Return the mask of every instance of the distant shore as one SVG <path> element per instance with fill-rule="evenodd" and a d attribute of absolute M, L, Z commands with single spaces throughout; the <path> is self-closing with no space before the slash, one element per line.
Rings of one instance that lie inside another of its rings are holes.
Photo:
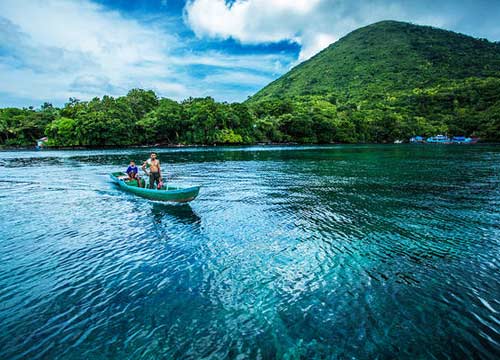
<path fill-rule="evenodd" d="M 0 146 L 0 150 L 35 150 L 39 151 L 48 150 L 85 150 L 108 149 L 112 149 L 135 148 L 139 149 L 144 148 L 197 148 L 204 147 L 202 148 L 214 147 L 228 147 L 251 146 L 283 146 L 306 145 L 339 145 L 342 143 L 316 144 L 303 144 L 292 142 L 280 143 L 276 143 L 256 143 L 244 144 L 246 143 L 238 144 L 160 144 L 130 145 L 114 145 L 92 146 L 46 146 L 38 150 L 35 146 Z"/>
<path fill-rule="evenodd" d="M 320 144 L 316 143 L 300 143 L 288 142 L 286 143 L 263 143 L 241 144 L 160 144 L 138 145 L 122 146 L 124 145 L 86 146 L 59 146 L 43 147 L 42 149 L 38 149 L 34 146 L 29 147 L 23 146 L 0 146 L 0 151 L 12 151 L 17 150 L 32 151 L 75 150 L 96 150 L 127 149 L 163 149 L 186 148 L 206 148 L 229 147 L 242 147 L 263 146 L 267 146 L 271 147 L 276 146 L 315 146 L 344 145 L 400 145 L 417 147 L 426 146 L 434 146 L 438 147 L 445 146 L 461 146 L 465 147 L 481 145 L 500 145 L 500 142 L 479 142 L 475 144 L 414 144 L 406 142 L 398 144 L 390 143 L 324 143 Z"/>

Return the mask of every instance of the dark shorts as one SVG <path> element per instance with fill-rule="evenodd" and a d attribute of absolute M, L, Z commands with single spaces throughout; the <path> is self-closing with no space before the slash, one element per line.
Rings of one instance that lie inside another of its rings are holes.
<path fill-rule="evenodd" d="M 149 179 L 149 186 L 151 189 L 155 188 L 155 182 L 158 184 L 160 181 L 160 173 L 158 172 L 150 172 Z"/>

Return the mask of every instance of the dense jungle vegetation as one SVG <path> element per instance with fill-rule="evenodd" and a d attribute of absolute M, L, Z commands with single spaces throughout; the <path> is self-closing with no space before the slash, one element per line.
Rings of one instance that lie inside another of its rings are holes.
<path fill-rule="evenodd" d="M 86 101 L 71 99 L 61 109 L 46 103 L 39 108 L 0 108 L 0 146 L 32 146 L 37 138 L 49 136 L 48 146 L 113 146 L 151 144 L 248 144 L 258 142 L 341 143 L 372 142 L 389 142 L 417 135 L 429 136 L 439 134 L 477 136 L 486 141 L 500 141 L 500 44 L 438 29 L 391 21 L 385 21 L 356 30 L 270 84 L 243 103 L 219 103 L 210 98 L 190 98 L 180 102 L 158 97 L 152 90 L 133 89 L 126 96 L 115 98 L 107 96 Z"/>

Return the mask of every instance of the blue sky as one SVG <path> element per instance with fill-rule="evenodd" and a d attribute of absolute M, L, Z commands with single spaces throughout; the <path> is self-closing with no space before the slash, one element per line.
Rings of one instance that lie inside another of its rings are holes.
<path fill-rule="evenodd" d="M 126 94 L 129 89 L 138 87 L 153 90 L 160 96 L 181 100 L 190 96 L 211 96 L 220 101 L 242 101 L 273 80 L 354 29 L 381 20 L 392 19 L 440 27 L 495 41 L 500 41 L 500 0 L 418 0 L 231 0 L 26 0 L 0 0 L 0 106 L 37 106 L 46 101 L 62 106 L 70 96 L 85 100 L 106 94 L 117 96 Z"/>

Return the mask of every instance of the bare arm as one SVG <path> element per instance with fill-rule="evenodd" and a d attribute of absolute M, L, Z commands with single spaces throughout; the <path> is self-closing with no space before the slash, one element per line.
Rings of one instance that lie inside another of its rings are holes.
<path fill-rule="evenodd" d="M 144 162 L 142 166 L 142 170 L 146 173 L 147 176 L 148 174 L 148 173 L 146 169 L 147 162 Z"/>

